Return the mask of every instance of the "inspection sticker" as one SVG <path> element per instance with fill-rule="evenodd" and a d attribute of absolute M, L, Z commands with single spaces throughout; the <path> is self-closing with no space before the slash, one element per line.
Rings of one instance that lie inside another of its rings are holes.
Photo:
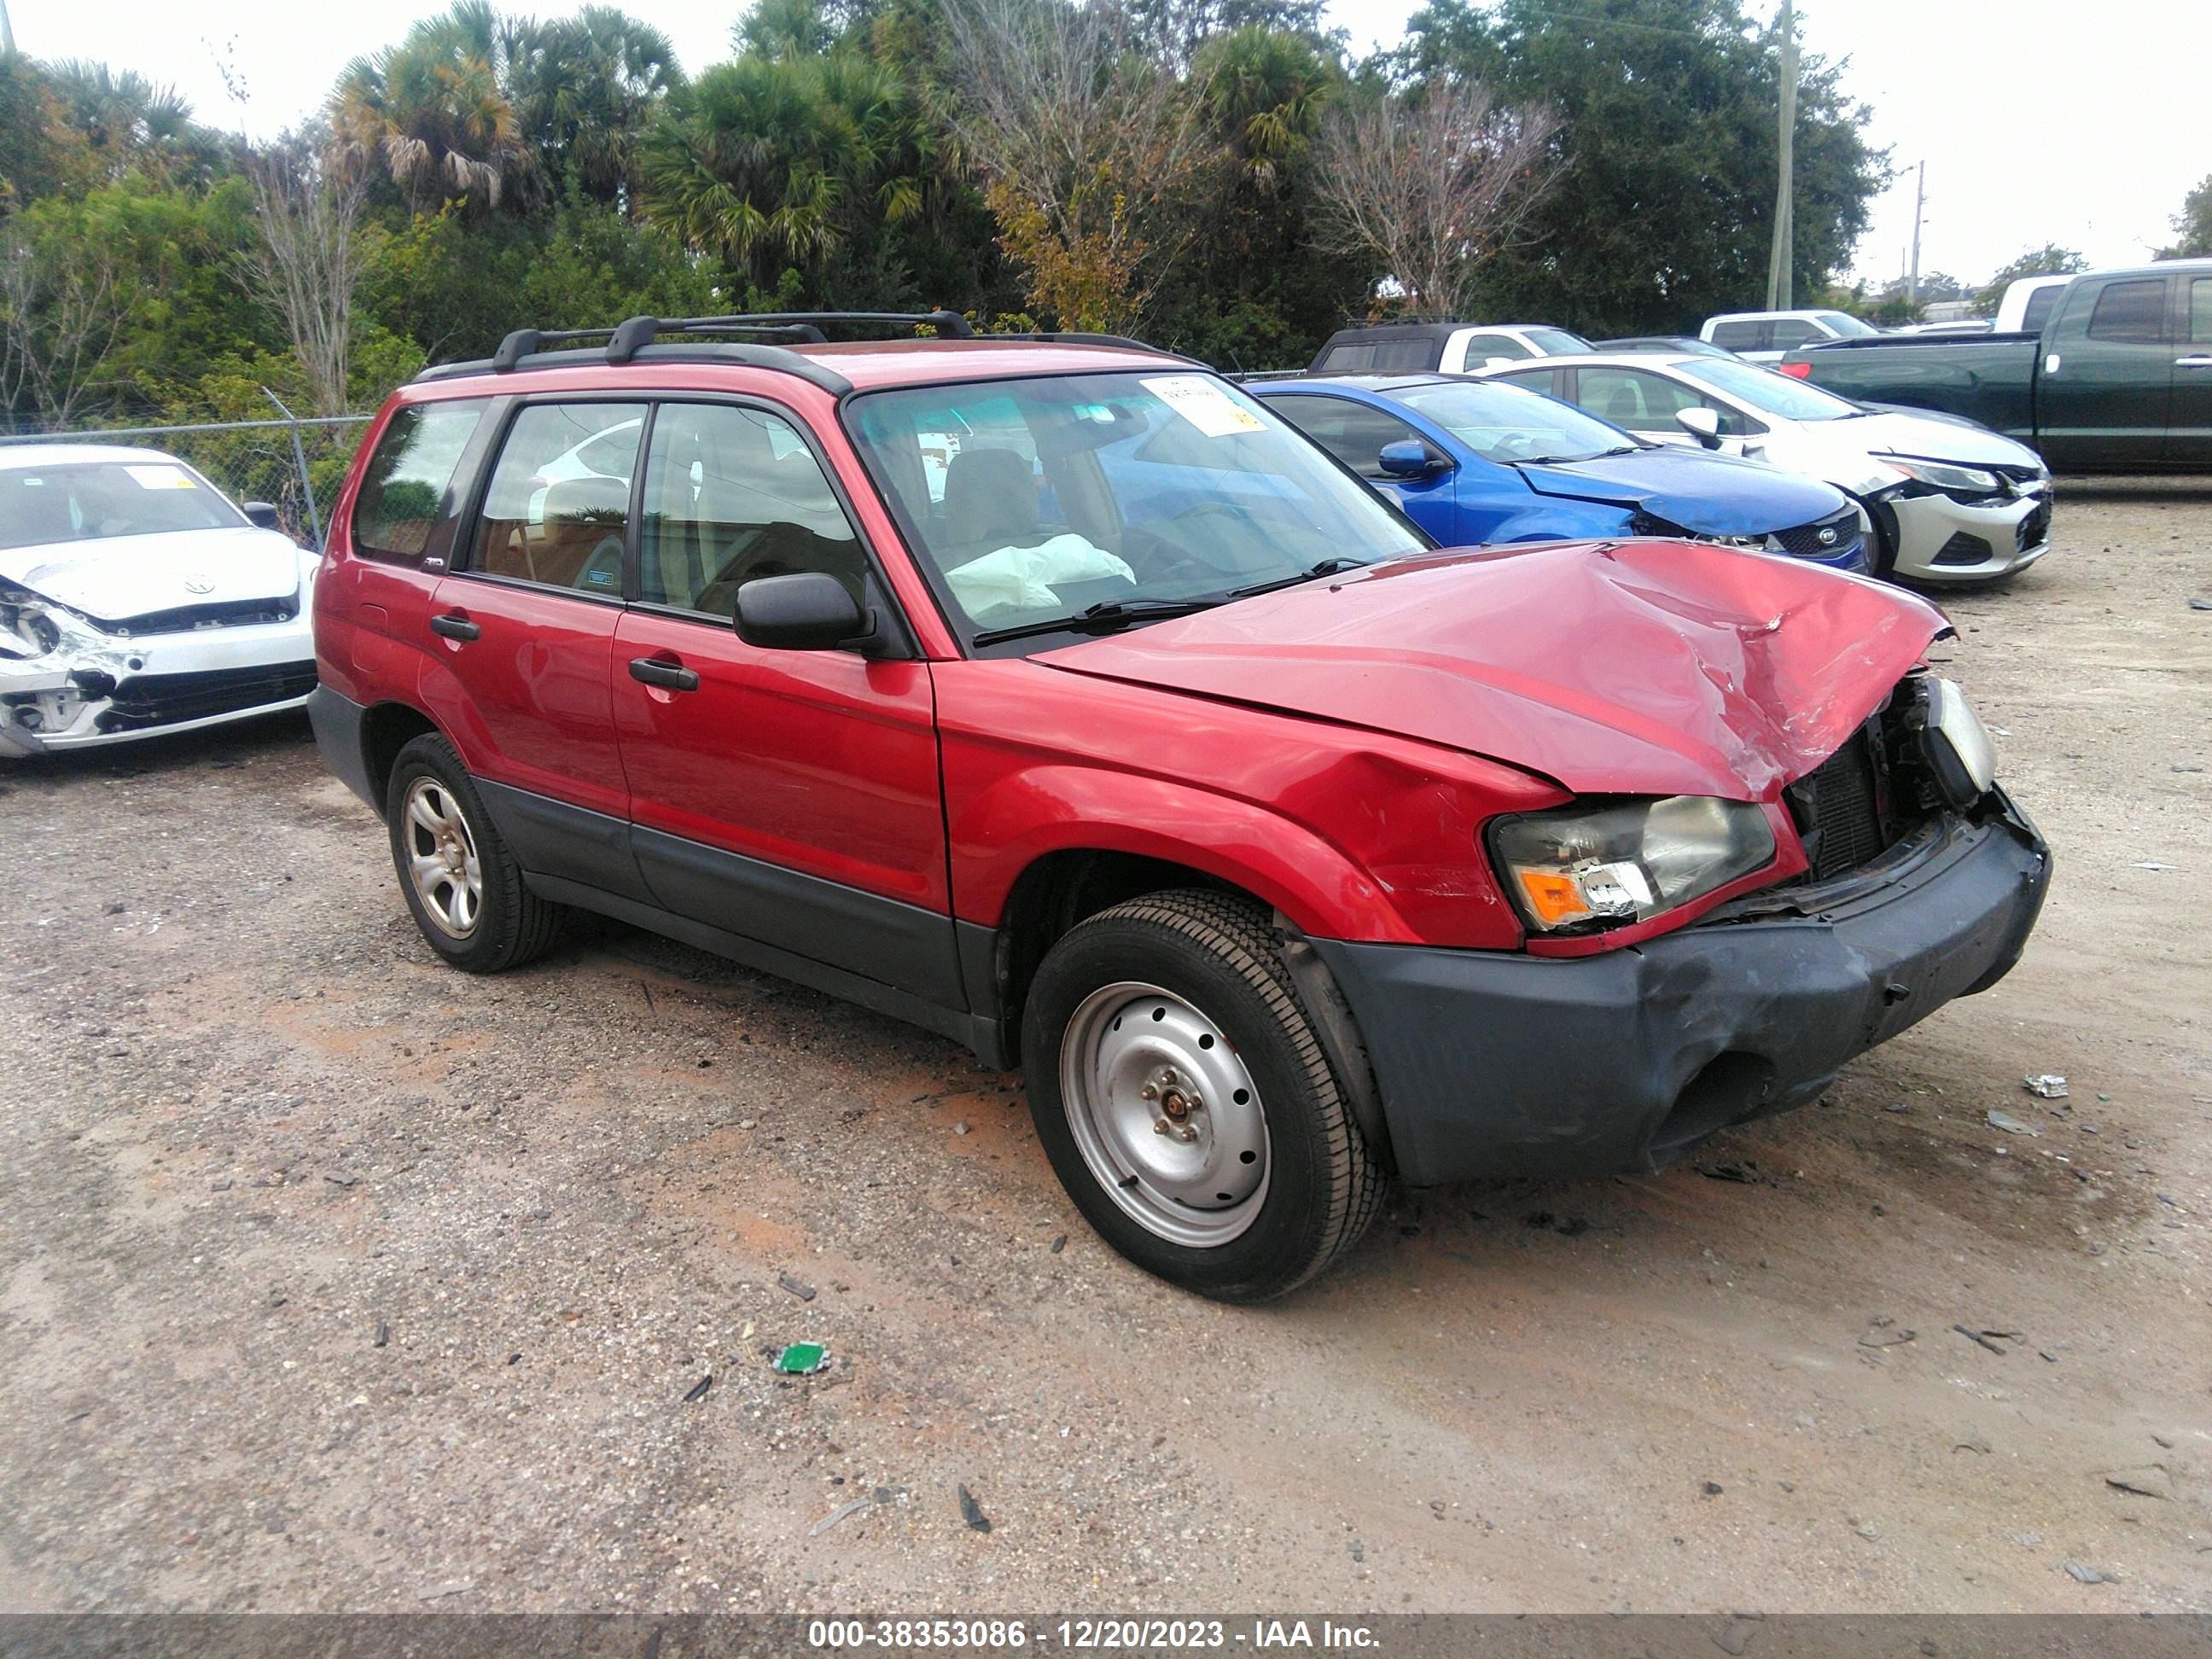
<path fill-rule="evenodd" d="M 1182 374 L 1143 378 L 1139 383 L 1206 435 L 1221 437 L 1267 430 L 1263 423 L 1250 411 L 1239 405 L 1218 384 L 1202 375 Z"/>
<path fill-rule="evenodd" d="M 142 465 L 127 466 L 124 469 L 141 488 L 149 489 L 192 489 L 198 487 L 191 474 L 173 465 Z"/>

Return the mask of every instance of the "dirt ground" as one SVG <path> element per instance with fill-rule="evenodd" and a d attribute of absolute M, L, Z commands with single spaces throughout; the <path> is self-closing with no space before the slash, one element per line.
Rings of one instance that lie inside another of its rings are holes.
<path fill-rule="evenodd" d="M 1124 1266 L 1085 1229 L 1046 1167 L 1018 1087 L 937 1038 L 611 923 L 583 922 L 538 967 L 487 981 L 438 968 L 402 910 L 380 830 L 290 720 L 0 773 L 0 1606 L 32 1610 L 2003 1610 L 2212 1609 L 2212 960 L 2203 898 L 2212 866 L 2212 488 L 2154 483 L 2068 486 L 2056 553 L 2008 589 L 1950 599 L 1960 637 L 1937 652 L 1998 732 L 2004 776 L 2054 842 L 2058 875 L 2039 933 L 2013 975 L 1852 1066 L 1823 1105 L 1729 1135 L 1660 1177 L 1460 1189 L 1399 1200 L 1346 1268 L 1281 1305 L 1232 1310 L 1174 1291 Z M 780 1380 L 765 1355 L 799 1338 L 829 1345 L 828 1372 Z M 2022 1076 L 2067 1076 L 2066 1103 L 2031 1097 Z M 963 1524 L 963 1484 L 994 1526 Z"/>

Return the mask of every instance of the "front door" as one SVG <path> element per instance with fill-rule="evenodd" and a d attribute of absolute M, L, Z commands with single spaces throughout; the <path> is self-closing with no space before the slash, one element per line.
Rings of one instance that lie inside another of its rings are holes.
<path fill-rule="evenodd" d="M 610 685 L 615 635 L 623 613 L 623 554 L 645 406 L 634 403 L 579 400 L 523 404 L 508 425 L 459 568 L 437 583 L 425 618 L 435 664 L 425 677 L 425 696 L 481 784 L 490 812 L 526 870 L 642 897 L 626 848 L 629 796 L 616 740 Z"/>
<path fill-rule="evenodd" d="M 815 570 L 837 577 L 864 603 L 888 614 L 891 602 L 814 451 L 781 414 L 750 404 L 667 402 L 658 408 L 648 440 L 632 606 L 619 621 L 612 660 L 616 729 L 630 793 L 634 852 L 656 903 L 686 918 L 830 965 L 946 1006 L 962 1006 L 954 954 L 932 684 L 927 663 L 837 651 L 764 650 L 742 642 L 731 621 L 738 586 L 756 577 Z"/>

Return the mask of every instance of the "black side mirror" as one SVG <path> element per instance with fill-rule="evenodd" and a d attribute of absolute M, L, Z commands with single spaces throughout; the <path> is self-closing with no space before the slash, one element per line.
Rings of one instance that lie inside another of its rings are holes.
<path fill-rule="evenodd" d="M 249 523 L 258 528 L 280 532 L 282 528 L 278 507 L 265 501 L 248 501 L 242 504 L 242 511 Z"/>
<path fill-rule="evenodd" d="M 830 650 L 859 641 L 872 632 L 870 620 L 844 585 L 824 573 L 811 572 L 760 577 L 743 583 L 737 591 L 733 620 L 736 632 L 745 643 L 763 649 Z"/>
<path fill-rule="evenodd" d="M 1381 471 L 1389 477 L 1412 479 L 1425 478 L 1451 470 L 1450 460 L 1419 440 L 1402 440 L 1382 446 L 1377 457 Z"/>

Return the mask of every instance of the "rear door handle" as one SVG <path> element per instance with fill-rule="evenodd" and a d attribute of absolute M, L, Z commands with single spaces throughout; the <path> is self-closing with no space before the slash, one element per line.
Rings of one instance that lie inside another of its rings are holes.
<path fill-rule="evenodd" d="M 2197 355 L 2176 358 L 2173 365 L 2178 368 L 2212 368 L 2212 355 Z"/>
<path fill-rule="evenodd" d="M 641 683 L 673 690 L 691 691 L 699 689 L 700 678 L 696 672 L 683 666 L 679 662 L 665 658 L 648 657 L 632 659 L 628 666 L 631 678 Z"/>
<path fill-rule="evenodd" d="M 447 613 L 433 616 L 429 620 L 429 626 L 433 631 L 444 637 L 464 641 L 477 640 L 480 636 L 481 628 L 461 613 Z"/>

